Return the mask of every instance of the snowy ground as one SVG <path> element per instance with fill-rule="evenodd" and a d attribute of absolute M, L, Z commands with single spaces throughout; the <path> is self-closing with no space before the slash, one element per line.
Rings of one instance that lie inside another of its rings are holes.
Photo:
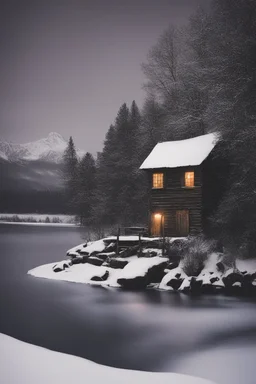
<path fill-rule="evenodd" d="M 122 269 L 115 269 L 104 265 L 98 266 L 89 263 L 81 264 L 72 264 L 71 260 L 65 260 L 49 264 L 43 265 L 28 271 L 29 275 L 50 279 L 59 280 L 105 286 L 120 287 L 117 280 L 121 278 L 130 279 L 136 278 L 138 276 L 142 277 L 146 275 L 149 269 L 153 267 L 168 261 L 168 259 L 160 256 L 162 252 L 159 248 L 156 253 L 159 253 L 155 257 L 145 258 L 139 258 L 135 255 L 124 259 L 116 258 L 116 260 L 122 260 L 129 263 Z M 67 254 L 76 254 L 80 256 L 76 251 L 80 249 L 88 254 L 92 254 L 95 252 L 102 252 L 106 246 L 105 239 L 109 242 L 117 238 L 112 236 L 107 238 L 85 244 L 81 244 L 69 250 Z M 120 241 L 138 241 L 138 236 L 120 236 Z M 107 272 L 108 278 L 103 281 L 94 281 L 94 277 L 101 279 Z M 153 240 L 142 236 L 142 240 L 148 241 Z M 58 272 L 54 271 L 56 266 L 62 270 Z M 92 258 L 98 258 L 93 256 L 92 256 Z"/>
<path fill-rule="evenodd" d="M 28 271 L 28 274 L 36 277 L 80 283 L 84 283 L 97 285 L 117 287 L 121 286 L 116 282 L 120 278 L 134 278 L 137 276 L 143 276 L 147 273 L 148 269 L 155 265 L 157 265 L 168 259 L 166 259 L 158 256 L 150 258 L 139 258 L 135 257 L 124 269 L 115 269 L 107 267 L 88 264 L 83 264 L 73 265 L 63 271 L 55 273 L 52 268 L 57 264 L 54 263 L 43 265 Z M 95 276 L 102 277 L 107 271 L 109 272 L 109 278 L 105 281 L 92 281 L 91 278 Z M 65 260 L 61 262 L 56 263 L 60 265 L 68 262 Z"/>
<path fill-rule="evenodd" d="M 100 383 L 123 384 L 142 384 L 140 383 L 154 384 L 158 382 L 162 384 L 214 384 L 208 380 L 172 373 L 162 373 L 135 371 L 119 369 L 103 366 L 81 358 L 52 351 L 17 340 L 4 334 L 0 334 L 0 382 L 4 384 L 36 384 L 54 384 L 58 383 L 65 384 L 75 383 L 76 384 L 89 383 L 96 384 Z"/>
<path fill-rule="evenodd" d="M 25 214 L 9 213 L 0 213 L 0 223 L 4 223 L 6 224 L 10 223 L 21 224 L 33 224 L 42 225 L 40 224 L 49 225 L 60 225 L 71 226 L 75 225 L 75 217 L 71 215 L 55 214 L 45 214 L 29 213 Z"/>
<path fill-rule="evenodd" d="M 180 372 L 192 375 L 197 375 L 208 376 L 211 371 L 211 377 L 218 383 L 237 383 L 241 384 L 246 383 L 256 383 L 254 370 L 255 362 L 256 349 L 254 340 L 252 338 L 251 344 L 243 340 L 242 339 L 239 345 L 236 343 L 231 341 L 230 346 L 217 346 L 205 351 L 197 351 L 193 354 L 180 359 L 175 368 Z"/>

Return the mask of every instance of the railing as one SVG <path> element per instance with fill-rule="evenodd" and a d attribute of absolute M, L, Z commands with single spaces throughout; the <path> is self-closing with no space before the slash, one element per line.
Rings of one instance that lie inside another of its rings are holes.
<path fill-rule="evenodd" d="M 124 234 L 125 235 L 138 235 L 140 234 L 146 236 L 144 235 L 148 235 L 148 228 L 144 227 L 138 227 L 132 226 L 134 227 L 125 227 L 123 228 Z M 122 230 L 122 228 L 119 229 Z"/>
<path fill-rule="evenodd" d="M 148 229 L 145 227 L 120 227 L 117 229 L 116 242 L 116 253 L 118 256 L 120 249 L 120 236 L 124 235 L 126 236 L 130 236 L 135 235 L 133 236 L 138 236 L 138 249 L 139 255 L 141 255 L 142 251 L 142 238 L 143 236 L 147 237 L 148 235 Z M 165 242 L 165 237 L 164 232 L 161 237 L 160 236 L 161 240 L 162 256 L 164 254 Z"/>

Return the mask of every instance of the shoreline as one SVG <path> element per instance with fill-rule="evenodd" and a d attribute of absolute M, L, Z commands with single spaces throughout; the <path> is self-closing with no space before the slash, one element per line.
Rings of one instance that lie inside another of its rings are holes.
<path fill-rule="evenodd" d="M 131 290 L 153 289 L 178 292 L 192 295 L 211 294 L 227 294 L 233 296 L 255 297 L 256 291 L 256 260 L 236 259 L 236 267 L 224 264 L 223 253 L 211 252 L 205 261 L 199 274 L 186 273 L 186 265 L 184 259 L 172 262 L 167 256 L 163 257 L 161 248 L 151 248 L 154 244 L 151 239 L 145 246 L 144 252 L 137 256 L 138 245 L 134 247 L 134 240 L 132 236 L 124 236 L 119 238 L 120 243 L 127 244 L 130 240 L 130 246 L 119 254 L 115 254 L 115 239 L 111 237 L 92 242 L 81 244 L 67 251 L 67 259 L 58 262 L 45 264 L 30 270 L 26 273 L 35 277 L 96 285 L 107 286 Z"/>
<path fill-rule="evenodd" d="M 2 221 L 0 219 L 0 224 L 15 225 L 24 225 L 41 226 L 51 226 L 58 227 L 56 226 L 65 227 L 80 227 L 80 225 L 72 223 L 53 223 L 35 222 L 20 222 Z"/>
<path fill-rule="evenodd" d="M 37 213 L 34 212 L 30 213 L 0 213 L 0 224 L 18 224 L 35 225 L 56 226 L 64 226 L 68 227 L 79 226 L 76 221 L 74 215 L 62 214 L 63 213 L 58 214 L 46 213 Z"/>
<path fill-rule="evenodd" d="M 86 381 L 98 383 L 103 382 L 108 378 L 107 382 L 114 384 L 128 384 L 132 382 L 135 384 L 146 382 L 152 384 L 159 381 L 163 384 L 167 384 L 171 382 L 178 384 L 214 384 L 214 382 L 204 378 L 177 373 L 169 372 L 150 372 L 146 371 L 130 370 L 119 368 L 115 368 L 99 364 L 84 358 L 59 352 L 41 347 L 21 341 L 11 336 L 0 333 L 1 348 L 3 353 L 0 356 L 0 361 L 2 369 L 0 375 L 1 382 L 12 384 L 33 382 L 36 381 L 40 384 L 53 384 L 60 382 L 63 384 L 68 384 L 73 381 L 78 384 L 82 384 Z"/>

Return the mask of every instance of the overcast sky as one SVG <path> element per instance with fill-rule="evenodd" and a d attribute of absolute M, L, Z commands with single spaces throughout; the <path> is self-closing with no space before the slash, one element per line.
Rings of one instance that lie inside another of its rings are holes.
<path fill-rule="evenodd" d="M 143 77 L 140 65 L 145 60 L 149 48 L 154 44 L 161 33 L 171 23 L 183 25 L 201 0 L 45 0 L 0 0 L 0 79 L 1 83 L 0 104 L 0 140 L 4 140 L 22 143 L 45 137 L 50 131 L 55 131 L 67 138 L 72 135 L 78 147 L 94 153 L 101 149 L 106 132 L 113 121 L 121 104 L 126 101 L 129 106 L 134 98 L 140 107 L 145 96 L 142 89 Z"/>

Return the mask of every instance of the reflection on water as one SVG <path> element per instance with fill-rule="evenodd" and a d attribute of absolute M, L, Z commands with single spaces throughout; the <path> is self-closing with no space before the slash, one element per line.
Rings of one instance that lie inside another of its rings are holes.
<path fill-rule="evenodd" d="M 221 384 L 234 384 L 238 383 L 255 384 L 256 368 L 253 360 L 256 350 L 256 304 L 252 301 L 220 296 L 204 297 L 191 297 L 184 295 L 150 290 L 141 292 L 129 292 L 111 288 L 93 287 L 86 285 L 32 278 L 26 274 L 28 270 L 38 265 L 63 259 L 67 249 L 83 241 L 81 231 L 77 228 L 21 226 L 17 225 L 0 225 L 1 266 L 0 271 L 0 302 L 1 308 L 0 331 L 23 340 L 67 353 L 82 356 L 103 364 L 132 369 L 172 371 L 193 374 L 211 379 Z"/>

